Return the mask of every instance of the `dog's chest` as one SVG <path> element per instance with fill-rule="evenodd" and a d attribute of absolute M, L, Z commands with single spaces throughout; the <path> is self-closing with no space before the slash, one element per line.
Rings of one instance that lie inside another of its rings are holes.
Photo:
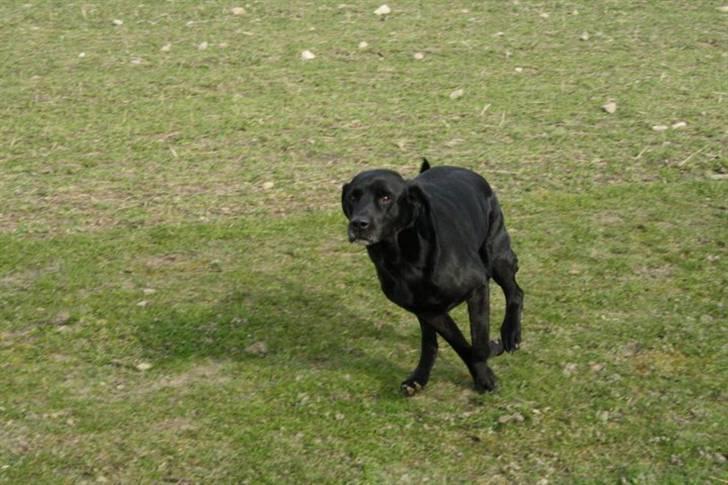
<path fill-rule="evenodd" d="M 376 267 L 382 289 L 386 296 L 394 303 L 407 309 L 411 309 L 425 303 L 420 296 L 427 295 L 428 301 L 432 299 L 432 290 L 431 286 L 425 277 L 425 270 L 412 266 L 402 266 L 392 267 L 388 265 L 381 265 Z"/>
<path fill-rule="evenodd" d="M 382 265 L 376 267 L 382 290 L 390 301 L 412 312 L 433 311 L 450 307 L 457 298 L 453 287 L 438 285 L 427 269 L 408 265 L 392 267 Z"/>

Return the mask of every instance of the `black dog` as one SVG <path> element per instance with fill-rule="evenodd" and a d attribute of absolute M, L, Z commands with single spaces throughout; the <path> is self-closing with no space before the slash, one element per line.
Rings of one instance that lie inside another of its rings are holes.
<path fill-rule="evenodd" d="M 410 181 L 391 170 L 371 170 L 360 173 L 342 189 L 342 208 L 349 221 L 348 233 L 350 241 L 364 244 L 376 268 L 383 292 L 393 302 L 416 315 L 421 326 L 421 354 L 417 367 L 400 386 L 407 395 L 412 395 L 427 384 L 437 353 L 437 334 L 443 337 L 464 361 L 474 379 L 475 389 L 481 392 L 495 389 L 496 379 L 486 360 L 493 354 L 517 350 L 521 339 L 521 316 L 524 294 L 516 282 L 517 258 L 512 250 L 502 211 L 490 186 L 480 175 L 466 169 L 451 167 L 431 167 L 425 159 L 419 175 Z M 502 287 L 506 300 L 505 317 L 500 330 L 501 342 L 489 341 L 489 281 L 491 277 Z M 465 300 L 468 308 L 472 342 L 471 346 L 447 312 Z"/>

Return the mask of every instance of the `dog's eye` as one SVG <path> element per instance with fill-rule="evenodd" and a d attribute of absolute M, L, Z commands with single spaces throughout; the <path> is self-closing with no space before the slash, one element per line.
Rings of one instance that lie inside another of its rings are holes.
<path fill-rule="evenodd" d="M 384 195 L 379 198 L 379 202 L 382 204 L 388 204 L 392 202 L 392 197 L 389 195 Z"/>

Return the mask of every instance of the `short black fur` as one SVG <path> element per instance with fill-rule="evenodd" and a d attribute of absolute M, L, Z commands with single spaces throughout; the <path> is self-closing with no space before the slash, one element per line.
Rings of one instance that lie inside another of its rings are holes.
<path fill-rule="evenodd" d="M 412 395 L 427 384 L 437 353 L 437 335 L 443 337 L 464 361 L 473 378 L 476 390 L 481 392 L 495 389 L 496 379 L 486 360 L 505 351 L 512 352 L 518 349 L 521 339 L 521 316 L 523 304 L 523 292 L 516 282 L 517 258 L 511 247 L 502 212 L 495 195 L 485 179 L 470 170 L 453 167 L 432 167 L 424 158 L 419 176 L 407 181 L 397 173 L 389 170 L 371 170 L 360 173 L 342 189 L 342 208 L 349 221 L 348 233 L 350 241 L 364 244 L 375 267 L 383 292 L 391 301 L 415 314 L 421 327 L 421 352 L 418 366 L 400 386 L 407 395 Z M 500 328 L 501 341 L 489 341 L 489 282 L 491 278 L 502 288 L 506 301 L 505 317 Z M 468 342 L 449 315 L 449 310 L 463 302 L 467 302 L 472 344 Z"/>

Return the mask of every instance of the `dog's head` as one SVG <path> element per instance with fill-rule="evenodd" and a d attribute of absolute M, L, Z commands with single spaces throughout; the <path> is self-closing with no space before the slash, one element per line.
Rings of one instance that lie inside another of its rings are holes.
<path fill-rule="evenodd" d="M 367 246 L 378 243 L 393 236 L 399 231 L 409 226 L 414 220 L 424 197 L 419 187 L 401 177 L 398 173 L 388 170 L 371 170 L 360 173 L 342 187 L 342 209 L 349 221 L 348 234 L 350 242 L 357 242 Z"/>

